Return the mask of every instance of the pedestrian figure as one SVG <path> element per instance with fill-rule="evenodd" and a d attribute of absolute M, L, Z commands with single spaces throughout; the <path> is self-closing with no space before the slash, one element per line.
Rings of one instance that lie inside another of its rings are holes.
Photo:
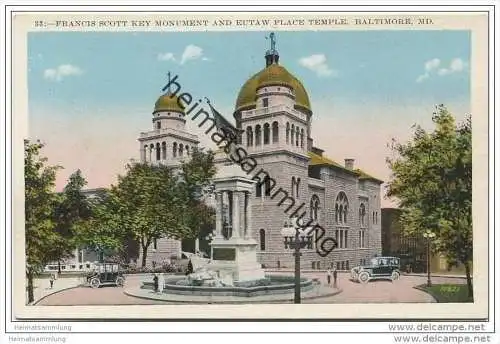
<path fill-rule="evenodd" d="M 158 292 L 159 282 L 159 278 L 157 273 L 155 273 L 153 278 L 154 286 L 154 291 L 157 292 Z"/>
<path fill-rule="evenodd" d="M 50 289 L 53 289 L 53 285 L 55 280 L 55 275 L 53 274 L 51 274 L 50 279 Z"/>
<path fill-rule="evenodd" d="M 328 268 L 326 274 L 327 272 L 327 283 L 330 287 L 331 282 L 332 272 L 330 268 Z"/>
<path fill-rule="evenodd" d="M 159 279 L 159 287 L 158 289 L 159 293 L 162 293 L 164 286 L 165 282 L 164 275 L 161 273 L 160 272 Z"/>
<path fill-rule="evenodd" d="M 333 287 L 336 288 L 337 288 L 337 273 L 338 273 L 336 268 L 334 266 L 333 268 L 333 276 L 334 282 Z"/>
<path fill-rule="evenodd" d="M 193 265 L 191 260 L 191 258 L 188 262 L 186 273 L 186 275 L 188 275 L 192 273 L 193 273 Z"/>

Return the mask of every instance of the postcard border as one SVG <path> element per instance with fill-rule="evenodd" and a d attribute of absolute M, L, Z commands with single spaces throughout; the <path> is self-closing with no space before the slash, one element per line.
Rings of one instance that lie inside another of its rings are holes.
<path fill-rule="evenodd" d="M 392 319 L 356 318 L 352 319 L 306 318 L 251 318 L 239 319 L 217 318 L 204 319 L 196 318 L 169 318 L 165 319 L 106 319 L 106 321 L 125 322 L 215 322 L 223 321 L 236 322 L 252 322 L 256 321 L 261 322 L 384 322 L 397 321 L 401 322 L 422 321 L 423 320 L 418 318 L 412 319 Z M 492 224 L 490 220 L 490 206 L 491 188 L 490 181 L 491 177 L 490 173 L 491 163 L 491 145 L 490 138 L 491 122 L 495 123 L 494 117 L 490 122 L 490 115 L 495 111 L 495 101 L 491 102 L 490 92 L 495 92 L 495 75 L 493 75 L 493 85 L 490 76 L 491 66 L 495 61 L 495 42 L 493 42 L 493 51 L 491 48 L 490 11 L 486 10 L 442 11 L 410 10 L 407 12 L 416 12 L 423 13 L 427 12 L 460 13 L 486 13 L 488 18 L 488 42 L 487 46 L 488 54 L 488 125 L 488 150 L 487 148 L 488 159 L 488 241 L 490 241 L 490 230 Z M 11 14 L 11 18 L 14 13 L 21 13 L 25 12 L 42 13 L 46 12 L 59 13 L 71 12 L 76 13 L 84 11 L 67 10 L 29 11 L 8 11 L 8 7 L 29 7 L 29 5 L 4 5 L 5 9 L 5 24 L 7 28 L 7 13 Z M 35 318 L 40 321 L 47 322 L 65 321 L 68 322 L 85 322 L 102 321 L 102 319 L 71 319 L 67 318 L 55 319 L 56 318 L 47 319 Z M 259 12 L 269 12 L 265 10 L 259 11 L 218 10 L 210 11 L 203 10 L 202 13 L 211 13 L 215 12 L 219 13 L 230 12 L 238 13 Z M 10 114 L 11 118 L 10 129 L 10 138 L 12 143 L 14 139 L 13 134 L 12 107 L 13 109 L 13 92 L 11 92 L 10 99 Z M 457 322 L 470 321 L 485 321 L 480 319 L 449 319 L 445 318 L 435 319 L 434 318 L 429 321 L 453 321 Z M 488 266 L 488 284 L 489 286 L 493 265 L 493 273 L 495 266 L 494 259 Z M 13 32 L 11 31 L 10 41 L 11 51 L 10 67 L 12 71 L 13 63 L 12 56 L 13 36 Z M 490 305 L 491 292 L 488 286 L 488 314 L 487 319 L 491 318 Z M 398 12 L 402 12 L 397 10 L 392 11 L 383 9 L 385 7 L 395 7 L 388 5 L 378 5 L 383 13 Z M 12 177 L 13 149 L 12 144 L 10 150 L 10 174 Z M 28 319 L 18 320 L 13 317 L 13 307 L 11 307 L 11 322 L 24 322 Z M 5 253 L 5 271 L 10 271 L 10 277 L 12 277 L 12 270 L 7 268 L 7 250 Z M 80 5 L 77 7 L 114 7 L 103 5 Z M 120 10 L 119 12 L 127 13 L 128 12 L 139 13 L 148 11 L 134 10 Z M 494 188 L 495 174 L 495 156 L 493 156 L 493 186 Z M 282 13 L 289 13 L 295 11 L 287 10 L 274 10 L 271 12 Z M 84 12 L 116 12 L 118 11 L 92 10 L 87 10 Z M 493 300 L 495 297 L 496 278 L 493 278 Z M 348 12 L 360 12 L 367 13 L 376 11 L 359 10 L 345 11 Z M 253 6 L 260 7 L 273 6 L 275 5 L 243 5 L 249 8 Z M 189 333 L 187 332 L 141 332 L 139 333 Z M 426 5 L 426 7 L 447 7 L 452 5 Z M 130 5 L 127 7 L 138 7 L 142 8 L 151 6 L 145 5 Z M 171 11 L 165 10 L 166 13 L 191 12 L 197 11 Z M 12 202 L 14 195 L 12 186 L 10 192 L 10 201 Z M 13 228 L 13 219 L 11 214 L 10 223 L 11 235 Z M 496 245 L 494 229 L 493 231 L 493 251 Z M 398 7 L 419 7 L 414 5 L 398 5 Z M 495 189 L 493 188 L 493 207 L 495 204 Z M 495 214 L 493 210 L 493 228 L 496 221 Z M 58 5 L 58 7 L 75 7 L 72 5 Z M 367 333 L 397 333 L 396 332 L 385 332 L 364 332 Z M 100 332 L 70 332 L 73 333 L 102 333 Z M 354 333 L 352 332 L 323 332 L 326 333 Z M 304 7 L 300 5 L 288 5 L 288 7 Z M 11 72 L 10 85 L 12 87 L 13 75 Z M 472 5 L 463 5 L 462 7 L 479 7 Z M 493 130 L 493 144 L 495 146 L 495 134 Z M 351 7 L 360 7 L 364 5 L 348 5 Z M 7 29 L 5 32 L 5 41 L 7 45 Z M 490 245 L 488 245 L 488 257 L 490 257 Z M 38 5 L 42 7 L 49 7 L 53 5 Z M 196 7 L 196 5 L 183 5 L 187 7 Z M 493 61 L 490 61 L 491 51 L 493 54 Z M 7 232 L 5 232 L 5 241 L 7 245 Z M 7 49 L 5 52 L 5 61 L 7 61 Z M 8 86 L 6 77 L 5 82 L 6 91 Z M 13 251 L 11 248 L 11 262 L 13 258 Z M 5 281 L 5 290 L 7 290 L 7 278 Z M 10 293 L 11 301 L 13 295 L 11 287 Z M 6 131 L 7 129 L 7 117 L 5 117 Z M 7 148 L 7 134 L 5 137 L 5 143 Z M 5 324 L 7 330 L 7 317 L 5 317 Z M 309 5 L 311 6 L 326 7 L 322 5 Z M 4 106 L 7 115 L 7 102 Z M 7 229 L 7 216 L 4 222 Z M 495 30 L 495 21 L 493 18 L 493 26 Z M 7 185 L 7 177 L 5 176 L 5 185 Z M 312 13 L 325 11 L 309 11 Z M 6 192 L 5 198 L 6 202 L 8 201 Z M 12 332 L 6 331 L 6 333 L 19 333 L 17 332 Z M 232 5 L 238 7 L 242 5 Z M 485 6 L 494 8 L 495 6 Z M 496 330 L 494 323 L 494 331 Z"/>

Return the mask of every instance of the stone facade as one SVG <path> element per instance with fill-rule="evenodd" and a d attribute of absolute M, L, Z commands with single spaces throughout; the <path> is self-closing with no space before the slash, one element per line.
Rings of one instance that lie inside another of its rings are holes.
<path fill-rule="evenodd" d="M 247 175 L 263 181 L 266 173 L 273 182 L 268 185 L 258 183 L 250 197 L 251 217 L 251 233 L 258 244 L 257 255 L 259 262 L 267 267 L 293 267 L 293 257 L 290 250 L 285 250 L 281 230 L 288 223 L 293 212 L 300 216 L 305 211 L 304 220 L 314 220 L 327 231 L 319 244 L 327 237 L 334 238 L 341 244 L 324 258 L 318 255 L 315 248 L 303 250 L 301 263 L 304 269 L 322 269 L 334 265 L 342 271 L 368 261 L 371 257 L 381 254 L 380 199 L 380 181 L 355 168 L 354 159 L 346 159 L 344 164 L 337 163 L 324 156 L 322 150 L 314 146 L 311 130 L 312 111 L 308 107 L 308 99 L 302 84 L 278 64 L 277 51 L 266 54 L 266 68 L 246 83 L 240 93 L 235 112 L 236 126 L 243 131 L 240 144 L 257 163 L 256 168 Z M 195 146 L 198 141 L 195 136 L 186 132 L 184 128 L 185 121 L 178 110 L 173 119 L 156 124 L 157 118 L 172 116 L 156 112 L 153 122 L 158 127 L 140 136 L 142 161 L 149 161 L 175 165 L 179 160 L 179 153 L 175 154 L 174 143 Z M 150 254 L 157 261 L 180 253 L 180 243 L 169 239 L 159 239 L 157 251 Z M 216 159 L 218 166 L 229 163 L 229 158 L 220 156 Z M 164 141 L 167 148 L 167 155 L 153 153 L 155 149 L 162 149 Z M 250 105 L 240 99 L 253 99 Z M 148 263 L 153 261 L 152 257 L 148 257 Z M 254 91 L 252 98 L 247 96 Z M 169 151 L 173 152 L 170 160 Z"/>

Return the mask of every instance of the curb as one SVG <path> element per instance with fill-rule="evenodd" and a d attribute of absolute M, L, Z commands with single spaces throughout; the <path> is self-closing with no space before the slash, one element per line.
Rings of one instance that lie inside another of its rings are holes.
<path fill-rule="evenodd" d="M 239 300 L 227 301 L 217 301 L 209 300 L 201 301 L 166 300 L 159 298 L 154 297 L 150 297 L 143 295 L 138 295 L 133 293 L 129 290 L 124 290 L 123 293 L 128 296 L 146 300 L 159 301 L 167 303 L 197 304 L 248 304 L 252 303 L 256 304 L 277 303 L 282 303 L 285 301 L 293 301 L 293 294 L 290 299 L 281 299 L 276 300 L 260 301 L 251 301 L 251 297 Z M 322 295 L 317 295 L 306 297 L 302 297 L 301 300 L 310 300 L 322 298 L 331 297 L 339 294 L 343 292 L 342 288 L 333 292 Z"/>
<path fill-rule="evenodd" d="M 27 304 L 29 306 L 35 306 L 41 301 L 48 297 L 61 292 L 64 291 L 77 288 L 84 286 L 84 284 L 80 284 L 76 286 L 67 287 L 53 292 L 46 295 L 45 295 L 39 299 Z"/>
<path fill-rule="evenodd" d="M 434 294 L 425 289 L 419 285 L 420 286 L 414 286 L 413 288 L 421 291 L 427 294 L 428 295 L 429 295 L 433 298 L 435 303 L 440 303 L 439 301 Z"/>
<path fill-rule="evenodd" d="M 432 277 L 445 278 L 464 279 L 466 279 L 466 276 L 453 275 L 435 274 L 431 274 L 431 279 Z M 427 274 L 411 274 L 403 273 L 402 276 L 412 276 L 423 277 L 427 277 Z"/>

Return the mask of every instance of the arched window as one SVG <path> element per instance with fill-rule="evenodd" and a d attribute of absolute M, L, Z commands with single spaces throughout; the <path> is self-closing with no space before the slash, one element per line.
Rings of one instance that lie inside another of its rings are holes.
<path fill-rule="evenodd" d="M 258 182 L 257 184 L 256 182 L 256 197 L 261 197 L 262 195 L 262 184 Z"/>
<path fill-rule="evenodd" d="M 335 204 L 336 214 L 335 218 L 337 223 L 341 223 L 345 224 L 347 223 L 348 205 L 348 200 L 346 195 L 344 192 L 340 192 L 337 196 Z"/>
<path fill-rule="evenodd" d="M 298 148 L 299 144 L 300 135 L 300 131 L 299 127 L 296 127 L 296 145 Z"/>
<path fill-rule="evenodd" d="M 295 127 L 292 123 L 291 128 L 291 142 L 290 142 L 293 146 L 294 142 L 294 137 Z"/>
<path fill-rule="evenodd" d="M 177 157 L 177 144 L 175 141 L 173 144 L 172 152 L 173 150 L 172 154 L 173 152 L 173 157 Z"/>
<path fill-rule="evenodd" d="M 186 154 L 187 155 L 189 156 L 190 155 L 189 146 L 187 145 L 185 146 Z"/>
<path fill-rule="evenodd" d="M 299 178 L 296 179 L 296 184 L 295 197 L 298 198 L 299 198 L 299 190 L 301 179 Z"/>
<path fill-rule="evenodd" d="M 296 180 L 294 176 L 293 176 L 291 180 L 291 197 L 294 197 L 296 188 Z"/>
<path fill-rule="evenodd" d="M 260 125 L 256 125 L 255 130 L 255 145 L 257 146 L 261 145 L 261 127 Z"/>
<path fill-rule="evenodd" d="M 161 123 L 159 120 L 156 124 L 156 128 L 159 129 L 161 129 Z"/>
<path fill-rule="evenodd" d="M 287 121 L 286 126 L 286 141 L 287 145 L 289 143 L 290 129 L 290 125 Z"/>
<path fill-rule="evenodd" d="M 160 143 L 156 143 L 156 159 L 158 162 L 161 158 L 161 154 Z"/>
<path fill-rule="evenodd" d="M 270 127 L 269 123 L 265 123 L 263 128 L 263 136 L 264 140 L 263 144 L 269 144 L 270 142 Z"/>
<path fill-rule="evenodd" d="M 272 141 L 273 143 L 277 143 L 279 140 L 279 126 L 277 121 L 274 121 L 272 124 Z"/>
<path fill-rule="evenodd" d="M 361 202 L 359 209 L 359 222 L 361 227 L 365 227 L 365 223 L 366 211 L 365 205 L 362 203 Z"/>
<path fill-rule="evenodd" d="M 265 178 L 264 181 L 265 192 L 265 196 L 270 196 L 271 194 L 271 188 L 272 190 L 271 182 L 271 178 Z"/>
<path fill-rule="evenodd" d="M 260 250 L 263 251 L 266 249 L 266 244 L 265 231 L 264 229 L 260 229 L 259 232 L 259 238 L 260 246 Z"/>
<path fill-rule="evenodd" d="M 166 142 L 162 142 L 162 159 L 165 160 L 166 160 L 167 153 Z"/>
<path fill-rule="evenodd" d="M 249 147 L 253 146 L 253 131 L 251 126 L 248 126 L 246 131 L 247 137 L 247 146 Z"/>
<path fill-rule="evenodd" d="M 183 157 L 183 151 L 184 147 L 182 143 L 180 144 L 179 145 L 179 156 L 182 157 Z"/>
<path fill-rule="evenodd" d="M 300 140 L 300 145 L 302 149 L 304 146 L 304 129 L 301 129 Z"/>
<path fill-rule="evenodd" d="M 318 212 L 320 204 L 320 200 L 318 196 L 317 195 L 313 195 L 310 202 L 310 209 L 311 213 L 310 215 L 312 220 L 318 221 Z"/>

